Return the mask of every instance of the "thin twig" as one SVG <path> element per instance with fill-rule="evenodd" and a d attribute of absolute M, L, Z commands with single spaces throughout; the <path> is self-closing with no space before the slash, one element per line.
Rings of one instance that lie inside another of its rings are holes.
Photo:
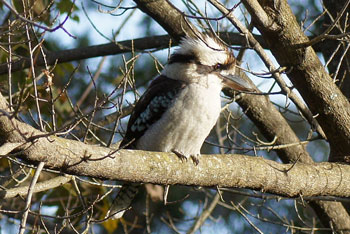
<path fill-rule="evenodd" d="M 350 2 L 350 0 L 347 0 L 342 9 L 338 14 L 336 18 L 328 28 L 320 35 L 316 37 L 311 40 L 295 45 L 295 48 L 305 48 L 309 46 L 311 46 L 328 38 L 333 37 L 330 35 L 328 35 L 336 25 L 341 18 L 344 14 L 347 9 Z M 348 33 L 344 33 L 341 37 L 344 37 L 349 35 L 350 33 L 349 31 Z M 339 34 L 335 37 L 338 38 Z"/>
<path fill-rule="evenodd" d="M 28 41 L 28 47 L 30 55 L 31 71 L 32 78 L 34 90 L 35 100 L 36 107 L 38 120 L 40 129 L 42 131 L 44 130 L 42 118 L 40 109 L 39 100 L 36 77 L 34 66 L 34 50 L 32 46 L 32 39 L 30 35 L 30 29 L 28 24 L 25 25 L 26 31 L 26 33 Z M 23 4 L 24 10 L 26 13 L 26 4 Z M 31 18 L 31 15 L 29 11 L 29 18 Z"/>
<path fill-rule="evenodd" d="M 40 162 L 33 177 L 30 185 L 28 191 L 28 195 L 26 201 L 25 210 L 22 217 L 20 225 L 19 234 L 24 234 L 25 230 L 26 223 L 28 215 L 30 209 L 31 201 L 34 190 L 35 185 L 43 168 L 45 164 L 44 162 Z"/>
<path fill-rule="evenodd" d="M 241 210 L 239 207 L 243 207 L 239 204 L 237 207 L 232 201 L 231 204 L 238 213 L 252 226 L 258 233 L 263 234 L 263 232 L 248 218 L 246 214 L 242 211 Z"/>
<path fill-rule="evenodd" d="M 194 233 L 203 225 L 205 221 L 211 214 L 217 205 L 220 200 L 220 195 L 218 191 L 207 209 L 203 210 L 202 214 L 200 216 L 193 225 L 187 233 L 189 234 L 193 234 Z"/>
<path fill-rule="evenodd" d="M 313 116 L 311 112 L 300 98 L 293 92 L 291 90 L 287 85 L 279 73 L 272 73 L 273 76 L 281 88 L 284 92 L 293 102 L 307 119 L 308 121 L 323 138 L 327 140 L 327 138 L 321 127 L 318 123 Z M 251 32 L 231 13 L 226 16 L 231 23 L 241 32 L 245 34 L 250 43 L 261 58 L 264 63 L 269 70 L 272 71 L 276 70 L 276 69 L 271 60 L 258 41 L 256 40 Z M 226 7 L 216 0 L 208 0 L 214 6 L 221 12 L 225 14 L 229 13 Z"/>
<path fill-rule="evenodd" d="M 11 36 L 11 22 L 12 21 L 8 20 L 8 25 L 9 30 L 8 37 L 9 49 L 8 54 L 9 52 L 8 59 L 8 83 L 9 101 L 9 106 L 11 111 L 13 107 L 12 94 L 12 53 Z"/>
<path fill-rule="evenodd" d="M 76 37 L 70 34 L 63 26 L 69 18 L 71 13 L 73 9 L 75 4 L 75 0 L 73 0 L 72 6 L 71 9 L 65 18 L 62 23 L 61 23 L 57 26 L 53 28 L 49 28 L 35 22 L 30 19 L 27 18 L 22 16 L 20 13 L 18 13 L 16 9 L 15 9 L 8 3 L 4 0 L 0 0 L 4 5 L 20 19 L 23 21 L 35 26 L 46 31 L 53 32 L 61 28 L 61 29 L 71 37 L 76 38 Z"/>

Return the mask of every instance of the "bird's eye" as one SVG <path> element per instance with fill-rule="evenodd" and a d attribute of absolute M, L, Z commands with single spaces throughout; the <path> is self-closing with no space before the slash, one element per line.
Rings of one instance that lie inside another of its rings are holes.
<path fill-rule="evenodd" d="M 214 64 L 214 70 L 218 70 L 222 69 L 223 65 L 219 63 L 218 62 L 215 66 Z"/>

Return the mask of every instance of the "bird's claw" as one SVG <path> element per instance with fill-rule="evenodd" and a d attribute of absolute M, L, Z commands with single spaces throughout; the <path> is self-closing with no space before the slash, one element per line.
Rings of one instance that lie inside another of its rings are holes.
<path fill-rule="evenodd" d="M 182 162 L 186 162 L 188 161 L 188 157 L 182 153 L 178 151 L 174 150 L 171 151 L 176 154 Z M 195 166 L 197 166 L 199 163 L 199 154 L 195 155 L 190 155 L 191 158 Z"/>
<path fill-rule="evenodd" d="M 190 156 L 192 160 L 196 167 L 199 163 L 199 159 L 198 155 L 192 155 Z"/>
<path fill-rule="evenodd" d="M 183 154 L 182 153 L 175 150 L 172 150 L 173 154 L 174 152 L 182 162 L 187 162 L 187 157 Z"/>

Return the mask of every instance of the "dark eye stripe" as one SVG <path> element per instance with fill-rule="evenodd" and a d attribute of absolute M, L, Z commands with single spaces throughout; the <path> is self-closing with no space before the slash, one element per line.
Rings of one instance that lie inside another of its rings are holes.
<path fill-rule="evenodd" d="M 229 56 L 227 60 L 223 63 L 219 63 L 215 65 L 212 66 L 204 65 L 200 62 L 197 56 L 193 54 L 172 54 L 170 58 L 168 64 L 179 63 L 186 64 L 191 63 L 199 65 L 202 71 L 204 66 L 208 68 L 206 70 L 210 71 L 214 70 L 217 71 L 222 70 L 226 70 L 230 68 L 235 62 L 234 57 Z"/>
<path fill-rule="evenodd" d="M 177 63 L 194 63 L 199 64 L 198 58 L 194 55 L 190 54 L 174 54 L 172 55 L 171 55 L 170 59 L 168 63 L 168 64 Z"/>

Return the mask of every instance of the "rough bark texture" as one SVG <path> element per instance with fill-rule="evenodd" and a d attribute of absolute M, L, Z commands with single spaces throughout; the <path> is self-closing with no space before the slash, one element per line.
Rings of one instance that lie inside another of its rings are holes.
<path fill-rule="evenodd" d="M 276 109 L 267 97 L 246 95 L 237 103 L 242 107 L 249 117 L 264 134 L 267 139 L 271 140 L 276 136 L 279 144 L 286 144 L 298 142 L 299 140 L 293 131 L 280 113 Z M 317 202 L 311 202 L 311 205 L 322 220 L 322 223 L 327 227 L 331 221 L 338 228 L 350 228 L 350 221 L 346 222 L 342 222 L 344 219 L 348 221 L 348 215 L 341 203 L 330 203 L 322 201 Z M 300 156 L 300 161 L 311 163 L 312 160 L 304 146 L 295 146 L 282 149 L 277 151 L 278 154 L 284 162 L 291 161 L 295 161 Z M 163 25 L 166 24 L 179 28 L 177 30 L 181 31 L 183 29 L 178 25 L 173 25 L 164 15 L 160 14 L 155 16 L 151 14 L 151 16 Z M 150 11 L 153 12 L 166 12 L 171 10 L 172 6 L 168 4 L 164 3 L 160 6 L 165 9 L 159 10 L 148 9 L 148 11 L 144 10 L 146 12 Z M 137 1 L 139 6 L 143 9 L 152 7 L 147 3 L 150 1 Z M 168 32 L 172 37 L 177 38 L 174 29 Z M 161 5 L 156 4 L 151 6 L 157 8 Z M 175 11 L 174 13 L 179 15 L 178 18 L 181 18 L 179 12 Z M 167 2 L 165 1 L 151 1 L 154 2 Z M 327 210 L 323 208 L 327 206 Z M 180 34 L 183 35 L 182 31 Z"/>
<path fill-rule="evenodd" d="M 327 67 L 331 76 L 332 76 L 333 80 L 338 80 L 336 83 L 341 90 L 344 95 L 349 99 L 350 97 L 350 54 L 347 48 L 349 45 L 348 41 L 336 40 L 326 40 L 321 43 L 321 51 L 324 56 L 326 61 L 331 60 Z M 346 4 L 347 0 L 324 0 L 323 2 L 325 7 L 329 13 L 325 15 L 325 19 L 324 21 L 322 30 L 326 31 L 332 24 L 342 10 Z M 338 27 L 334 27 L 330 34 L 333 35 L 337 35 L 349 32 L 348 18 L 349 10 L 349 5 L 337 23 Z M 344 203 L 344 205 L 349 213 L 350 211 L 350 203 Z M 329 15 L 330 13 L 333 19 Z"/>
<path fill-rule="evenodd" d="M 138 8 L 151 17 L 163 27 L 175 40 L 179 41 L 183 37 L 187 35 L 191 35 L 198 34 L 198 30 L 189 23 L 169 1 L 159 0 L 135 0 Z"/>
<path fill-rule="evenodd" d="M 303 48 L 298 48 L 298 44 L 308 41 L 308 39 L 301 30 L 287 2 L 285 1 L 260 1 L 248 0 L 244 2 L 259 30 L 269 46 L 271 51 L 281 65 L 293 68 L 288 76 L 301 94 L 311 110 L 317 116 L 317 120 L 324 130 L 330 143 L 332 154 L 332 160 L 344 159 L 344 156 L 349 155 L 350 131 L 350 107 L 348 101 L 342 94 L 323 67 L 315 53 L 311 47 Z M 312 205 L 316 211 L 324 211 L 321 213 L 317 212 L 325 226 L 331 221 L 337 230 L 350 229 L 350 219 L 348 214 L 341 204 L 336 204 L 320 202 Z"/>
<path fill-rule="evenodd" d="M 281 66 L 285 66 L 291 68 L 291 72 L 287 75 L 298 90 L 313 113 L 325 132 L 331 148 L 331 161 L 341 161 L 346 160 L 346 156 L 350 155 L 350 105 L 347 99 L 333 82 L 331 78 L 324 68 L 313 49 L 311 47 L 299 48 L 300 44 L 308 41 L 308 39 L 301 30 L 287 2 L 283 0 L 279 1 L 260 1 L 250 0 L 244 2 L 259 30 L 269 46 L 271 51 L 278 61 Z"/>
<path fill-rule="evenodd" d="M 350 197 L 350 166 L 330 163 L 308 164 L 303 163 L 289 164 L 282 164 L 259 157 L 255 157 L 240 155 L 203 155 L 200 159 L 200 163 L 196 166 L 191 162 L 182 162 L 175 154 L 160 152 L 156 152 L 125 150 L 116 151 L 108 148 L 94 145 L 88 145 L 81 142 L 52 136 L 48 136 L 28 125 L 8 116 L 0 114 L 0 127 L 1 137 L 11 143 L 24 143 L 15 149 L 18 156 L 27 161 L 34 163 L 45 162 L 45 166 L 65 173 L 114 180 L 122 180 L 134 182 L 142 182 L 173 185 L 178 184 L 186 185 L 248 188 L 281 195 L 289 197 L 326 195 Z M 0 93 L 0 110 L 7 110 L 6 103 Z"/>

